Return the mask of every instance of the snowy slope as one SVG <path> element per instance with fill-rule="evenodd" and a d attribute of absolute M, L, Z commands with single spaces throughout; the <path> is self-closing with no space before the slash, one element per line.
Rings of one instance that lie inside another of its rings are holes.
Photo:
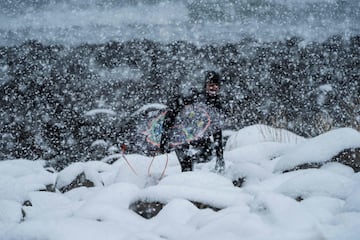
<path fill-rule="evenodd" d="M 359 132 L 349 129 L 338 129 L 312 139 L 304 139 L 294 135 L 286 141 L 282 138 L 276 137 L 270 138 L 258 131 L 260 126 L 252 126 L 235 133 L 230 137 L 225 153 L 227 168 L 223 176 L 212 172 L 214 162 L 196 165 L 195 172 L 181 173 L 176 157 L 173 153 L 169 154 L 165 177 L 160 179 L 167 157 L 163 155 L 155 158 L 149 169 L 152 159 L 141 155 L 130 155 L 126 157 L 133 169 L 121 158 L 112 165 L 102 162 L 90 162 L 73 164 L 59 173 L 51 173 L 45 170 L 43 161 L 14 160 L 0 162 L 0 239 L 60 239 L 249 239 L 351 239 L 356 240 L 360 235 L 360 175 L 351 168 L 339 163 L 326 161 L 342 150 L 351 147 L 360 147 Z M 40 191 L 50 183 L 57 183 L 57 187 L 67 184 L 82 170 L 97 184 L 90 188 L 82 187 L 73 189 L 65 193 Z M 145 219 L 129 209 L 130 205 L 139 200 L 166 204 L 159 214 L 150 219 Z M 311 161 L 323 162 L 323 166 L 318 169 L 307 169 L 283 173 L 279 169 Z M 242 188 L 234 187 L 232 181 L 240 178 L 246 178 Z M 191 202 L 200 202 L 213 208 L 199 209 Z M 27 206 L 22 205 L 28 200 Z"/>

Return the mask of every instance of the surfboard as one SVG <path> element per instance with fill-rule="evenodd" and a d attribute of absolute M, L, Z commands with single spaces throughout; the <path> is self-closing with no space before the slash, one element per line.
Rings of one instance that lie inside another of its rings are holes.
<path fill-rule="evenodd" d="M 179 113 L 176 118 L 174 126 L 169 130 L 170 147 L 175 148 L 175 147 L 186 143 L 190 143 L 211 134 L 214 129 L 220 127 L 220 116 L 219 111 L 215 109 L 210 107 L 205 104 L 199 103 L 195 103 L 190 105 L 186 105 Z M 141 133 L 146 136 L 146 142 L 155 147 L 159 147 L 161 138 L 163 132 L 163 128 L 162 128 L 165 116 L 167 112 L 166 110 L 159 113 L 159 114 L 152 118 L 148 121 L 146 130 Z"/>

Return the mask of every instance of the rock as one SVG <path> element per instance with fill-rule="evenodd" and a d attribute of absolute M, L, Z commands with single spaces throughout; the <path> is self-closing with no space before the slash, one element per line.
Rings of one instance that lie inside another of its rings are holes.
<path fill-rule="evenodd" d="M 133 203 L 129 206 L 129 208 L 141 216 L 147 219 L 149 219 L 156 216 L 163 208 L 166 204 L 167 203 L 162 203 L 158 201 L 153 202 L 143 201 L 140 200 Z M 189 201 L 193 204 L 199 209 L 206 209 L 208 208 L 217 211 L 222 210 L 219 208 L 215 207 L 199 202 L 193 201 Z"/>
<path fill-rule="evenodd" d="M 129 208 L 141 216 L 147 219 L 149 219 L 157 215 L 162 209 L 166 204 L 159 202 L 152 202 L 140 201 L 136 201 L 129 206 Z"/>
<path fill-rule="evenodd" d="M 197 208 L 202 209 L 211 209 L 215 211 L 218 211 L 222 209 L 220 208 L 214 207 L 207 204 L 206 204 L 199 202 L 191 201 L 191 203 L 193 203 Z"/>
<path fill-rule="evenodd" d="M 53 184 L 47 184 L 45 187 L 45 189 L 41 189 L 38 191 L 47 192 L 55 192 L 55 185 Z"/>
<path fill-rule="evenodd" d="M 94 187 L 95 185 L 92 181 L 87 179 L 86 174 L 83 172 L 82 172 L 69 184 L 63 187 L 59 188 L 59 190 L 63 193 L 71 190 L 75 188 L 82 187 Z"/>
<path fill-rule="evenodd" d="M 332 162 L 338 162 L 350 167 L 356 172 L 359 172 L 360 170 L 360 148 L 350 148 L 344 150 L 330 160 Z"/>
<path fill-rule="evenodd" d="M 21 205 L 24 206 L 28 206 L 26 207 L 32 206 L 32 204 L 30 200 L 25 200 L 27 201 L 23 201 L 25 202 Z"/>
<path fill-rule="evenodd" d="M 27 201 L 24 201 L 23 205 L 22 203 L 21 214 L 22 216 L 21 221 L 25 221 L 26 215 L 26 210 L 25 212 L 26 207 L 31 207 L 33 206 L 30 200 L 25 200 Z"/>
<path fill-rule="evenodd" d="M 360 147 L 360 134 L 357 130 L 350 128 L 341 128 L 332 130 L 298 144 L 296 148 L 287 150 L 286 152 L 279 157 L 274 169 L 275 172 L 287 172 L 301 169 L 318 168 L 330 162 L 338 162 L 353 168 L 355 172 L 359 171 L 360 159 L 360 155 L 359 151 Z"/>
<path fill-rule="evenodd" d="M 235 187 L 239 187 L 239 188 L 243 186 L 244 183 L 246 178 L 244 177 L 240 177 L 237 179 L 233 180 L 233 184 Z"/>
<path fill-rule="evenodd" d="M 26 216 L 26 213 L 24 209 L 22 207 L 21 212 L 21 217 L 22 215 L 21 221 L 24 221 Z"/>
<path fill-rule="evenodd" d="M 328 163 L 326 162 L 323 162 L 319 163 L 308 163 L 302 164 L 290 169 L 286 170 L 285 170 L 281 173 L 285 173 L 293 171 L 300 170 L 315 168 L 319 168 L 324 165 L 322 164 Z"/>
<path fill-rule="evenodd" d="M 338 154 L 330 159 L 330 160 L 323 162 L 319 162 L 307 163 L 299 165 L 291 169 L 283 171 L 283 173 L 289 172 L 297 170 L 315 168 L 319 168 L 326 164 L 330 162 L 337 162 L 345 165 L 352 168 L 355 172 L 359 172 L 360 170 L 360 148 L 350 148 L 342 151 Z"/>
<path fill-rule="evenodd" d="M 63 193 L 79 187 L 88 187 L 103 186 L 104 184 L 99 173 L 86 165 L 87 164 L 81 163 L 74 163 L 63 170 L 59 173 L 55 183 L 55 188 L 61 190 L 59 191 Z"/>

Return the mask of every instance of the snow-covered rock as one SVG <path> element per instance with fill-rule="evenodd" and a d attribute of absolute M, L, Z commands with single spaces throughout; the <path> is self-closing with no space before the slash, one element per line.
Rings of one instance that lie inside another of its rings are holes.
<path fill-rule="evenodd" d="M 360 212 L 360 187 L 358 184 L 360 183 L 358 183 L 351 193 L 349 195 L 346 201 L 345 207 L 347 211 L 355 211 Z"/>
<path fill-rule="evenodd" d="M 7 231 L 13 227 L 17 225 L 16 224 L 20 223 L 23 217 L 22 208 L 21 204 L 15 201 L 5 200 L 1 200 L 0 198 L 0 239 L 4 238 L 1 238 L 1 234 Z"/>
<path fill-rule="evenodd" d="M 356 148 L 360 148 L 360 133 L 354 129 L 348 128 L 341 128 L 339 129 L 333 130 L 313 138 L 300 143 L 291 148 L 287 149 L 285 153 L 277 159 L 277 163 L 274 169 L 277 172 L 289 170 L 296 168 L 298 166 L 305 164 L 322 164 L 330 160 L 345 149 Z"/>
<path fill-rule="evenodd" d="M 277 163 L 273 159 L 281 155 L 285 150 L 289 148 L 292 144 L 272 142 L 261 142 L 256 144 L 250 144 L 234 149 L 230 151 L 225 151 L 224 154 L 226 161 L 226 175 L 232 179 L 235 180 L 239 178 L 246 178 L 246 183 L 261 181 L 270 177 L 273 175 L 272 172 L 273 166 Z"/>
<path fill-rule="evenodd" d="M 62 192 L 66 192 L 78 187 L 88 187 L 103 186 L 104 184 L 99 173 L 97 171 L 90 167 L 85 163 L 74 163 L 64 169 L 60 172 L 59 172 L 54 186 Z"/>
<path fill-rule="evenodd" d="M 352 148 L 346 149 L 341 152 L 332 158 L 331 161 L 338 162 L 350 167 L 356 172 L 359 172 L 360 170 L 360 147 L 356 147 L 358 148 Z"/>
<path fill-rule="evenodd" d="M 7 200 L 0 200 L 0 223 L 19 223 L 22 217 L 21 204 L 18 203 L 18 202 Z"/>
<path fill-rule="evenodd" d="M 35 174 L 43 175 L 45 172 L 44 165 L 45 167 L 45 161 L 40 160 L 34 161 L 23 159 L 16 159 L 14 160 L 0 161 L 0 175 L 3 176 L 5 175 L 17 178 L 18 177 L 22 177 L 28 175 L 37 175 Z"/>
<path fill-rule="evenodd" d="M 225 151 L 230 151 L 242 147 L 246 145 L 255 144 L 263 142 L 275 142 L 292 144 L 296 144 L 304 141 L 304 138 L 284 129 L 275 128 L 265 125 L 258 124 L 256 125 L 248 126 L 231 135 L 227 141 L 225 148 Z"/>
<path fill-rule="evenodd" d="M 167 203 L 174 199 L 180 198 L 189 200 L 189 201 L 202 203 L 217 208 L 224 208 L 248 201 L 251 197 L 247 194 L 242 192 L 239 188 L 235 188 L 230 180 L 212 173 L 192 172 L 178 174 L 163 179 L 158 185 L 148 187 L 142 190 L 137 197 L 138 200 L 142 200 L 148 202 L 156 202 Z M 220 191 L 223 194 L 219 194 Z"/>
<path fill-rule="evenodd" d="M 342 212 L 344 207 L 345 201 L 340 199 L 331 197 L 323 196 L 315 196 L 304 199 L 300 202 L 300 206 L 301 205 L 315 217 L 319 222 L 323 224 L 328 224 L 332 222 L 333 220 L 334 215 L 338 214 Z"/>
<path fill-rule="evenodd" d="M 301 197 L 303 199 L 314 196 L 323 196 L 332 197 L 340 199 L 345 199 L 350 193 L 355 186 L 355 182 L 351 178 L 338 174 L 324 170 L 305 169 L 307 170 L 301 170 L 302 173 L 295 176 L 285 182 L 278 187 L 275 191 L 290 197 L 295 198 Z"/>
<path fill-rule="evenodd" d="M 271 240 L 294 239 L 304 240 L 323 239 L 357 239 L 359 235 L 360 217 L 360 173 L 356 173 L 354 169 L 339 162 L 328 162 L 335 153 L 334 149 L 341 151 L 357 141 L 345 140 L 350 136 L 357 136 L 353 131 L 342 130 L 328 133 L 328 137 L 319 136 L 320 140 L 309 139 L 299 142 L 254 141 L 242 144 L 230 151 L 225 151 L 226 170 L 222 175 L 210 172 L 215 162 L 196 164 L 194 172 L 181 173 L 178 161 L 173 153 L 152 158 L 135 154 L 120 158 L 111 165 L 100 161 L 72 164 L 59 173 L 50 173 L 45 170 L 42 163 L 24 160 L 12 162 L 8 161 L 0 162 L 0 239 L 98 239 L 246 239 L 253 240 L 266 239 Z M 274 169 L 282 165 L 291 165 L 285 157 L 300 154 L 315 149 L 320 151 L 302 155 L 316 157 L 327 156 L 318 169 L 305 169 L 283 173 Z M 44 192 L 38 191 L 57 176 L 57 188 L 69 186 L 82 173 L 95 187 L 79 187 L 66 192 Z M 134 211 L 134 204 L 145 204 L 143 211 L 158 211 L 156 216 L 146 220 Z M 232 186 L 234 178 L 244 176 L 246 181 L 240 188 Z M 29 204 L 23 205 L 26 200 Z"/>
<path fill-rule="evenodd" d="M 47 171 L 44 167 L 45 161 L 33 161 L 20 159 L 18 160 L 14 160 L 0 161 L 0 200 L 3 199 L 16 201 L 21 204 L 28 200 L 30 192 L 44 190 L 42 191 L 50 190 L 52 184 L 54 184 L 55 179 L 55 175 Z"/>

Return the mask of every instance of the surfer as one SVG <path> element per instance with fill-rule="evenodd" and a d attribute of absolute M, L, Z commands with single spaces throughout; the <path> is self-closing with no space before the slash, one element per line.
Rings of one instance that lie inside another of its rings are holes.
<path fill-rule="evenodd" d="M 213 71 L 208 71 L 205 75 L 204 93 L 194 92 L 191 97 L 187 97 L 175 96 L 165 116 L 162 129 L 162 134 L 160 144 L 160 153 L 166 153 L 170 152 L 169 140 L 169 129 L 174 125 L 176 117 L 185 105 L 196 103 L 204 103 L 209 107 L 215 109 L 218 113 L 222 112 L 222 108 L 219 97 L 220 85 L 220 77 L 218 73 Z M 212 131 L 212 136 L 206 136 L 190 143 L 185 143 L 177 147 L 175 151 L 181 166 L 181 171 L 192 171 L 194 163 L 199 162 L 205 162 L 210 161 L 213 156 L 213 151 L 215 151 L 216 159 L 215 171 L 222 172 L 225 166 L 223 155 L 222 132 L 220 126 Z"/>

